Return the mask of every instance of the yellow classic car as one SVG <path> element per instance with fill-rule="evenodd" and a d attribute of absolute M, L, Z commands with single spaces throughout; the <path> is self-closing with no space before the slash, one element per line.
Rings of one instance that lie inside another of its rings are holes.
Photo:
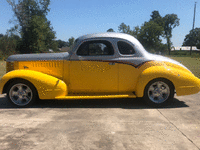
<path fill-rule="evenodd" d="M 0 93 L 7 93 L 7 98 L 11 103 L 20 107 L 26 107 L 33 103 L 38 98 L 42 100 L 49 99 L 99 99 L 122 98 L 130 98 L 143 97 L 144 99 L 149 105 L 157 107 L 168 103 L 172 101 L 175 93 L 179 96 L 193 94 L 200 92 L 200 79 L 194 76 L 190 70 L 178 62 L 163 56 L 148 53 L 134 36 L 121 33 L 101 33 L 99 34 L 90 34 L 79 37 L 75 42 L 70 52 L 61 53 L 39 54 L 31 54 L 13 55 L 7 58 L 7 72 L 2 78 L 0 82 Z"/>

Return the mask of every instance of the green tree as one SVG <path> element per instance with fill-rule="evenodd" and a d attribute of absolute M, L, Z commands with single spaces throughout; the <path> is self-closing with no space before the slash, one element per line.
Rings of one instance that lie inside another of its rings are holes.
<path fill-rule="evenodd" d="M 179 20 L 180 20 L 176 14 L 167 14 L 167 16 L 166 14 L 164 18 L 163 16 L 164 27 L 163 25 L 164 29 L 164 38 L 166 38 L 168 47 L 169 55 L 170 55 L 171 48 L 172 42 L 171 44 L 172 30 L 173 29 L 178 26 L 179 26 Z"/>
<path fill-rule="evenodd" d="M 60 48 L 68 46 L 68 43 L 59 39 L 59 40 L 56 41 L 58 45 L 58 48 Z"/>
<path fill-rule="evenodd" d="M 160 47 L 162 39 L 161 41 L 160 37 L 163 33 L 163 29 L 164 30 L 162 26 L 158 25 L 157 23 L 153 21 L 148 21 L 150 22 L 146 22 L 141 26 L 139 35 L 138 36 L 138 40 L 143 44 L 146 49 L 151 50 L 157 50 L 158 47 Z"/>
<path fill-rule="evenodd" d="M 106 31 L 108 32 L 116 32 L 111 28 Z"/>
<path fill-rule="evenodd" d="M 20 40 L 20 37 L 16 35 L 8 36 L 7 34 L 5 35 L 0 38 L 0 59 L 3 59 L 8 57 L 8 56 L 16 53 L 15 48 L 16 50 L 17 45 Z"/>
<path fill-rule="evenodd" d="M 186 35 L 183 43 L 183 46 L 196 46 L 199 50 L 200 48 L 200 28 L 195 28 L 194 30 L 190 30 L 189 34 Z"/>
<path fill-rule="evenodd" d="M 3 34 L 0 34 L 0 38 L 4 36 Z"/>
<path fill-rule="evenodd" d="M 76 38 L 72 37 L 68 39 L 68 46 L 70 47 L 74 44 L 75 40 L 75 39 Z"/>
<path fill-rule="evenodd" d="M 180 20 L 176 14 L 168 14 L 164 16 L 166 17 L 162 17 L 159 12 L 155 10 L 155 11 L 152 12 L 151 17 L 149 21 L 144 23 L 141 27 L 137 26 L 132 30 L 131 31 L 130 26 L 125 24 L 126 23 L 121 23 L 118 28 L 119 32 L 126 33 L 131 35 L 137 38 L 146 48 L 146 49 L 154 51 L 165 51 L 168 49 L 170 55 L 170 48 L 172 44 L 171 39 L 172 35 L 172 31 L 175 27 L 179 26 L 179 20 Z M 161 38 L 162 37 L 166 38 L 167 42 L 167 44 L 163 44 Z"/>
<path fill-rule="evenodd" d="M 164 27 L 164 23 L 163 19 L 158 11 L 153 11 L 151 15 L 150 14 L 151 18 L 150 21 L 153 21 L 159 25 Z"/>
<path fill-rule="evenodd" d="M 150 21 L 153 21 L 164 28 L 164 32 L 163 37 L 166 38 L 168 47 L 169 54 L 170 54 L 172 42 L 171 41 L 172 33 L 172 29 L 178 26 L 179 26 L 179 20 L 180 20 L 176 14 L 168 14 L 163 17 L 161 17 L 158 11 L 153 11 L 151 15 L 151 17 Z"/>
<path fill-rule="evenodd" d="M 47 20 L 46 16 L 49 11 L 48 7 L 50 3 L 50 0 L 18 0 L 18 3 L 15 3 L 15 0 L 7 0 L 7 2 L 11 5 L 18 22 L 17 26 L 16 24 L 17 28 L 18 29 L 22 39 L 19 45 L 19 49 L 18 49 L 20 53 L 35 53 L 47 51 L 49 49 L 57 49 L 57 44 L 55 40 L 55 32 L 54 32 L 52 27 L 51 26 L 50 21 Z"/>
<path fill-rule="evenodd" d="M 140 28 L 141 27 L 138 26 L 134 27 L 134 28 L 131 33 L 131 35 L 138 39 L 139 37 L 140 32 Z"/>
<path fill-rule="evenodd" d="M 118 28 L 119 32 L 124 33 L 131 34 L 132 32 L 129 25 L 127 26 L 125 23 L 121 23 Z"/>

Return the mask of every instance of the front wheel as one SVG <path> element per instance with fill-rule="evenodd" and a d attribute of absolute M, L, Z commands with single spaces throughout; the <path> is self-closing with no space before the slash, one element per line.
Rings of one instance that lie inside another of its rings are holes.
<path fill-rule="evenodd" d="M 28 81 L 19 79 L 20 80 L 16 80 L 13 82 L 8 86 L 7 95 L 9 101 L 13 104 L 19 107 L 26 107 L 30 105 L 34 102 L 35 102 L 35 101 L 37 97 L 37 92 L 34 86 L 29 82 Z"/>
<path fill-rule="evenodd" d="M 164 105 L 172 101 L 174 96 L 174 88 L 173 84 L 169 81 L 165 79 L 155 79 L 151 81 L 150 81 L 145 88 L 144 93 L 144 100 L 151 106 L 155 107 L 159 107 Z"/>

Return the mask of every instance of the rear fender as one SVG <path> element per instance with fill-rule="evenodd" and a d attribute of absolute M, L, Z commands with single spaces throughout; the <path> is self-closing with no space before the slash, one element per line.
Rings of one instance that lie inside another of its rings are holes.
<path fill-rule="evenodd" d="M 153 66 L 144 70 L 140 75 L 137 83 L 136 90 L 136 96 L 139 97 L 143 97 L 145 86 L 152 80 L 158 78 L 163 78 L 169 80 L 173 85 L 176 90 L 176 92 L 177 96 L 194 94 L 199 92 L 200 90 L 200 80 L 191 73 L 192 72 L 182 70 L 167 66 Z"/>
<path fill-rule="evenodd" d="M 173 85 L 173 83 L 171 79 L 175 79 L 175 75 L 173 75 L 169 69 L 164 66 L 153 66 L 151 67 L 150 67 L 146 69 L 140 74 L 136 87 L 136 96 L 139 97 L 143 97 L 144 93 L 144 90 L 147 84 L 152 80 L 158 78 L 163 78 L 168 80 L 172 82 Z"/>
<path fill-rule="evenodd" d="M 12 80 L 23 79 L 28 81 L 34 85 L 38 93 L 39 98 L 42 99 L 55 99 L 55 97 L 61 96 L 65 96 L 68 94 L 67 89 L 67 85 L 61 80 L 52 76 L 40 72 L 29 70 L 16 70 L 9 72 L 3 76 L 0 82 L 0 92 L 5 91 L 5 85 L 11 81 Z"/>

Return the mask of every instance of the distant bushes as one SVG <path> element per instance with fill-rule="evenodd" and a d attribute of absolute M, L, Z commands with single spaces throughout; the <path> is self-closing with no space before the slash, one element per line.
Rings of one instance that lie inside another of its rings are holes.
<path fill-rule="evenodd" d="M 22 38 L 21 38 L 17 35 L 11 35 L 5 34 L 7 35 L 0 34 L 0 60 L 8 59 L 7 58 L 11 55 L 15 54 L 19 54 L 23 53 L 21 52 L 22 44 Z M 54 43 L 55 43 L 54 47 L 53 52 L 60 52 L 59 48 L 57 47 L 59 46 L 63 47 L 62 43 L 60 44 L 59 42 L 63 42 L 65 41 L 58 40 L 56 41 L 55 39 Z M 47 48 L 42 51 L 37 51 L 34 53 L 50 53 L 49 48 L 48 50 Z M 28 46 L 29 48 L 28 44 L 26 48 L 24 45 L 24 49 L 25 51 Z M 68 42 L 63 43 L 66 44 Z"/>
<path fill-rule="evenodd" d="M 17 53 L 17 51 L 16 51 L 19 40 L 19 37 L 15 36 L 10 36 L 6 35 L 1 37 L 0 38 L 0 60 L 6 59 L 8 56 L 12 55 Z"/>
<path fill-rule="evenodd" d="M 191 51 L 171 51 L 171 55 L 178 56 L 188 56 L 186 57 L 190 56 L 190 52 Z M 192 51 L 192 55 L 191 56 L 196 57 L 200 57 L 200 51 Z"/>

